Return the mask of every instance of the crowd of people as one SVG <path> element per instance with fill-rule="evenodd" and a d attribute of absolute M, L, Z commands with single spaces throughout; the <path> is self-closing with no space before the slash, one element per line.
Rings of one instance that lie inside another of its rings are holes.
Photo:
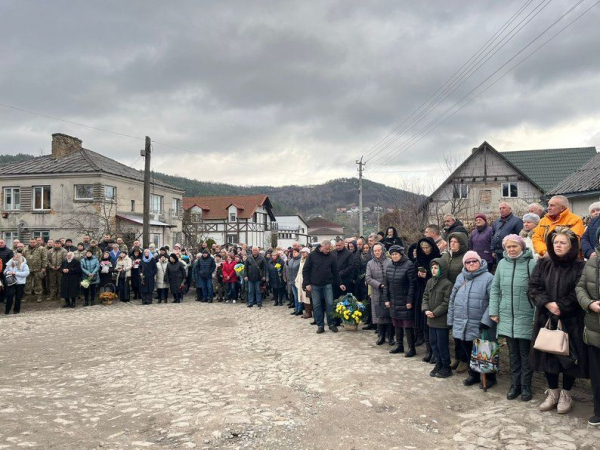
<path fill-rule="evenodd" d="M 418 347 L 425 346 L 423 362 L 432 364 L 431 377 L 444 378 L 465 373 L 464 386 L 482 385 L 479 373 L 469 366 L 475 340 L 483 337 L 489 340 L 505 339 L 508 346 L 511 384 L 506 398 L 531 401 L 533 371 L 544 372 L 548 388 L 539 409 L 566 414 L 574 407 L 570 392 L 577 379 L 591 378 L 594 401 L 594 416 L 589 419 L 591 426 L 600 424 L 600 224 L 600 201 L 590 206 L 590 222 L 585 226 L 582 218 L 569 211 L 567 198 L 558 196 L 551 198 L 546 209 L 534 202 L 522 218 L 514 215 L 508 202 L 498 205 L 499 218 L 491 223 L 484 214 L 474 215 L 472 232 L 452 215 L 445 215 L 443 228 L 430 223 L 419 240 L 407 246 L 394 227 L 370 236 L 327 241 L 303 247 L 297 243 L 286 249 L 249 247 L 245 245 L 202 244 L 196 249 L 143 246 L 136 240 L 130 249 L 123 241 L 106 236 L 98 243 L 87 236 L 75 247 L 70 239 L 50 240 L 32 239 L 27 246 L 15 239 L 12 250 L 0 239 L 0 256 L 5 312 L 18 313 L 24 298 L 41 301 L 43 296 L 63 299 L 65 308 L 75 308 L 78 297 L 84 299 L 83 307 L 94 305 L 99 291 L 114 290 L 122 303 L 140 298 L 142 304 L 167 303 L 170 291 L 173 303 L 180 303 L 190 288 L 194 288 L 196 302 L 245 303 L 248 308 L 261 308 L 270 295 L 275 306 L 288 305 L 291 315 L 310 320 L 319 335 L 325 332 L 325 321 L 330 331 L 337 332 L 342 321 L 334 315 L 335 302 L 350 293 L 369 306 L 364 329 L 377 331 L 376 345 L 390 344 L 389 353 L 415 357 Z M 539 350 L 534 344 L 543 328 L 561 329 L 568 335 L 569 355 L 559 355 Z M 487 388 L 496 385 L 495 373 L 487 375 Z"/>

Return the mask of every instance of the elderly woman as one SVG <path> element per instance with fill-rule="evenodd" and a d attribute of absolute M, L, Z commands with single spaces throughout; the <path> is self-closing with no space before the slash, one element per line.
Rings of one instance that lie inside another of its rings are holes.
<path fill-rule="evenodd" d="M 9 314 L 11 309 L 13 308 L 13 299 L 14 301 L 14 314 L 18 314 L 20 312 L 21 302 L 24 294 L 24 290 L 27 276 L 29 276 L 30 272 L 25 259 L 20 253 L 15 253 L 12 259 L 8 261 L 4 270 L 5 277 L 11 276 L 15 277 L 15 283 L 10 285 L 6 284 L 6 299 L 5 314 Z"/>
<path fill-rule="evenodd" d="M 486 215 L 480 213 L 475 216 L 475 226 L 469 237 L 469 249 L 477 252 L 482 259 L 486 260 L 489 266 L 494 263 L 493 254 L 491 250 L 491 244 L 493 233 L 492 228 L 488 224 Z"/>
<path fill-rule="evenodd" d="M 537 307 L 532 338 L 534 343 L 540 331 L 549 322 L 552 329 L 556 328 L 559 320 L 569 339 L 570 355 L 564 357 L 534 349 L 531 356 L 533 369 L 544 373 L 548 384 L 547 397 L 539 407 L 540 411 L 550 411 L 556 408 L 559 414 L 568 413 L 572 408 L 572 400 L 570 392 L 577 378 L 586 378 L 588 373 L 588 351 L 583 339 L 584 319 L 585 314 L 578 302 L 575 291 L 585 263 L 578 259 L 579 249 L 579 238 L 569 228 L 558 226 L 547 236 L 545 244 L 549 257 L 540 258 L 533 272 L 529 285 L 529 296 Z M 563 389 L 559 390 L 559 374 L 563 375 Z"/>
<path fill-rule="evenodd" d="M 600 202 L 596 202 L 591 204 L 589 208 L 590 220 L 581 240 L 581 244 L 583 255 L 586 259 L 590 259 L 592 256 L 597 255 L 597 242 L 596 237 L 598 229 L 600 229 Z"/>
<path fill-rule="evenodd" d="M 299 293 L 295 283 L 300 267 L 301 256 L 300 253 L 300 249 L 294 248 L 291 253 L 291 255 L 288 259 L 286 263 L 287 267 L 287 283 L 292 293 L 294 302 L 294 311 L 290 314 L 298 316 L 303 315 L 303 302 L 300 301 Z"/>
<path fill-rule="evenodd" d="M 152 297 L 155 287 L 155 277 L 157 273 L 157 264 L 149 248 L 143 251 L 142 259 L 139 268 L 139 286 L 142 302 L 142 304 L 147 305 L 152 304 Z"/>
<path fill-rule="evenodd" d="M 533 245 L 532 236 L 533 238 L 534 231 L 540 221 L 540 217 L 536 214 L 532 213 L 528 213 L 523 216 L 523 227 L 519 234 L 520 237 L 523 238 L 527 248 L 531 249 L 534 259 L 536 260 L 540 257 L 535 251 Z"/>
<path fill-rule="evenodd" d="M 389 250 L 392 262 L 386 269 L 383 297 L 385 307 L 389 309 L 396 335 L 397 346 L 389 352 L 395 353 L 399 353 L 403 345 L 403 334 L 406 334 L 408 347 L 405 357 L 412 357 L 416 355 L 414 327 L 414 292 L 415 286 L 414 265 L 404 253 L 404 248 L 398 245 L 393 245 Z"/>
<path fill-rule="evenodd" d="M 530 362 L 531 338 L 533 327 L 534 307 L 527 295 L 528 284 L 535 266 L 535 262 L 531 248 L 527 248 L 523 238 L 514 233 L 505 237 L 502 243 L 504 250 L 503 258 L 498 264 L 491 290 L 489 308 L 490 318 L 498 324 L 497 335 L 505 337 L 509 348 L 511 379 L 511 386 L 507 396 L 507 400 L 515 400 L 520 394 L 522 401 L 528 401 L 532 399 L 531 383 L 533 373 Z"/>
<path fill-rule="evenodd" d="M 584 321 L 585 326 L 584 333 L 584 340 L 588 347 L 588 351 L 590 372 L 594 402 L 594 415 L 589 419 L 588 423 L 593 426 L 600 426 L 600 265 L 598 259 L 598 253 L 600 253 L 600 231 L 596 232 L 596 255 L 590 257 L 584 269 L 576 288 L 576 293 L 579 304 L 586 314 Z"/>
<path fill-rule="evenodd" d="M 79 261 L 75 257 L 73 252 L 68 252 L 66 259 L 61 263 L 60 272 L 62 273 L 61 284 L 61 296 L 65 301 L 63 308 L 75 308 L 76 304 L 76 299 L 79 294 L 81 277 L 81 266 Z"/>
<path fill-rule="evenodd" d="M 118 257 L 115 266 L 115 271 L 117 274 L 117 293 L 121 302 L 130 302 L 130 293 L 129 282 L 131 275 L 132 262 L 127 253 L 121 252 Z"/>
<path fill-rule="evenodd" d="M 166 254 L 161 254 L 158 259 L 156 264 L 157 270 L 155 278 L 155 283 L 157 291 L 157 299 L 159 304 L 164 301 L 165 304 L 168 303 L 168 290 L 169 286 L 165 279 L 168 262 Z"/>
<path fill-rule="evenodd" d="M 378 243 L 373 246 L 373 257 L 367 264 L 365 277 L 367 285 L 371 287 L 371 314 L 373 323 L 377 326 L 378 336 L 377 345 L 382 345 L 385 341 L 388 328 L 391 328 L 391 317 L 389 313 L 389 309 L 384 306 L 383 295 L 383 290 L 385 285 L 387 268 L 392 263 L 387 257 L 383 244 Z M 402 346 L 403 338 L 397 342 L 398 346 Z"/>
<path fill-rule="evenodd" d="M 481 329 L 491 329 L 495 324 L 489 317 L 488 310 L 490 293 L 493 277 L 488 271 L 487 263 L 475 251 L 467 251 L 463 258 L 464 267 L 461 274 L 457 278 L 451 294 L 447 319 L 447 324 L 452 327 L 453 336 L 460 352 L 460 361 L 468 366 L 473 348 L 473 341 L 481 336 Z M 470 386 L 480 382 L 480 374 L 468 368 L 468 377 L 462 382 L 466 386 Z M 494 374 L 488 374 L 488 388 L 497 383 Z"/>
<path fill-rule="evenodd" d="M 300 263 L 296 277 L 294 281 L 298 294 L 298 300 L 303 304 L 304 312 L 302 318 L 307 319 L 312 317 L 312 309 L 311 300 L 308 296 L 306 291 L 302 289 L 303 275 L 302 270 L 303 272 L 304 265 L 310 253 L 310 251 L 307 247 L 303 247 L 300 251 L 301 258 Z"/>
<path fill-rule="evenodd" d="M 181 303 L 183 299 L 183 293 L 185 288 L 186 278 L 186 269 L 184 263 L 182 263 L 176 253 L 171 253 L 165 273 L 165 280 L 169 286 L 174 299 L 172 303 Z"/>
<path fill-rule="evenodd" d="M 80 260 L 82 276 L 82 279 L 89 279 L 89 284 L 88 288 L 83 288 L 84 296 L 85 298 L 84 307 L 94 305 L 97 287 L 100 282 L 99 272 L 100 270 L 100 263 L 94 255 L 92 249 L 85 250 L 85 257 Z"/>

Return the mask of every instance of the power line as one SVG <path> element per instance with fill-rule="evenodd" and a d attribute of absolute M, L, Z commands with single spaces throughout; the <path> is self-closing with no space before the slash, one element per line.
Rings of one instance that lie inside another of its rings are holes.
<path fill-rule="evenodd" d="M 458 109 L 445 118 L 443 117 L 475 91 L 505 67 L 567 15 L 571 12 L 585 0 L 581 0 L 567 11 L 528 44 L 479 84 L 457 102 L 432 121 L 409 140 L 394 150 L 398 150 L 404 147 L 400 152 L 392 154 L 391 157 L 376 166 L 383 167 L 417 143 L 438 127 L 465 107 L 482 94 L 488 90 L 497 83 L 505 76 L 520 65 L 575 22 L 597 5 L 600 1 L 595 3 L 561 29 L 541 45 L 494 81 L 488 86 L 474 96 Z"/>

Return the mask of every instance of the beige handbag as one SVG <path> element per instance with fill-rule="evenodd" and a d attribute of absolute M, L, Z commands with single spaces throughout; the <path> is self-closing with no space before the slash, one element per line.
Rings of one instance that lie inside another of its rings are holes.
<path fill-rule="evenodd" d="M 566 356 L 569 356 L 569 341 L 568 334 L 562 330 L 562 324 L 560 320 L 558 322 L 557 329 L 553 331 L 550 327 L 552 322 L 549 318 L 544 328 L 540 329 L 539 333 L 534 344 L 534 349 L 547 353 Z"/>

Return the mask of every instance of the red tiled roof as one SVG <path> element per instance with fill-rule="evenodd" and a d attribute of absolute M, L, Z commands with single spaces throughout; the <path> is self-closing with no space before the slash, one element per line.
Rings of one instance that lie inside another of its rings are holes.
<path fill-rule="evenodd" d="M 183 197 L 183 208 L 187 210 L 195 206 L 197 206 L 203 210 L 202 218 L 207 220 L 214 219 L 227 219 L 228 211 L 229 206 L 234 205 L 238 210 L 238 219 L 247 219 L 251 218 L 258 207 L 264 205 L 272 221 L 276 220 L 272 212 L 272 205 L 267 195 L 253 195 L 251 196 L 231 196 L 191 197 Z"/>

